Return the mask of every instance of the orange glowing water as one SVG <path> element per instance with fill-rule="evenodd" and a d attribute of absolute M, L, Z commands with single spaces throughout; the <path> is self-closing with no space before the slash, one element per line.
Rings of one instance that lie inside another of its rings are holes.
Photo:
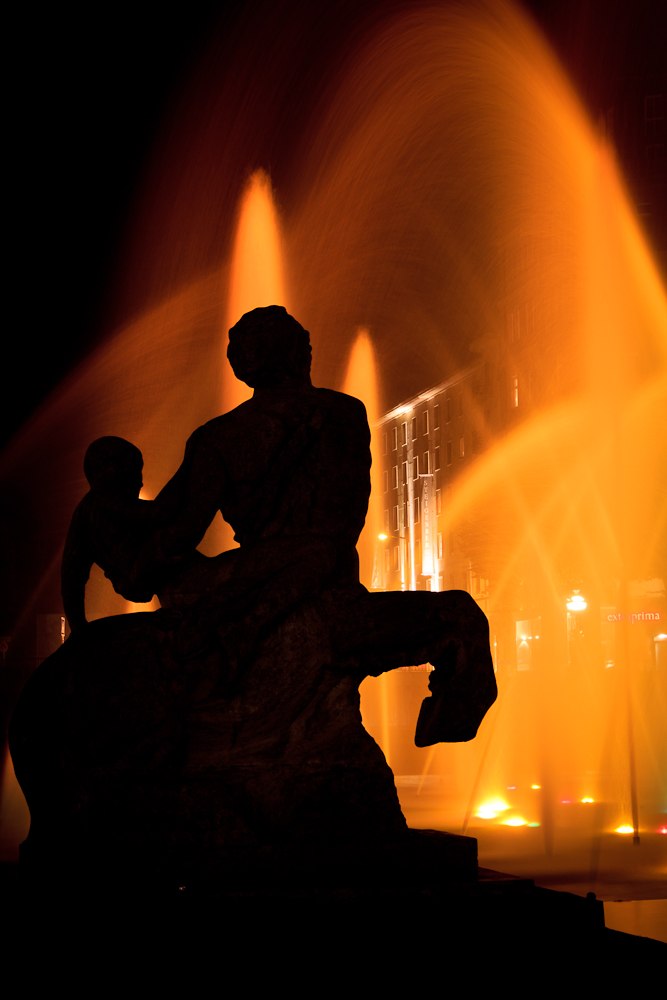
<path fill-rule="evenodd" d="M 529 824 L 540 823 L 541 848 L 556 852 L 567 823 L 585 836 L 632 822 L 629 733 L 633 740 L 641 822 L 665 805 L 665 673 L 650 669 L 638 633 L 627 630 L 627 654 L 609 671 L 584 649 L 575 673 L 567 665 L 567 638 L 556 626 L 569 589 L 579 586 L 593 608 L 620 601 L 619 590 L 665 575 L 667 322 L 665 293 L 609 151 L 595 134 L 552 55 L 526 18 L 511 3 L 490 1 L 461 6 L 418 6 L 384 20 L 373 39 L 366 39 L 322 98 L 319 117 L 304 138 L 284 233 L 293 311 L 313 335 L 314 382 L 359 394 L 372 415 L 443 379 L 470 360 L 469 343 L 492 369 L 520 379 L 520 402 L 514 423 L 498 431 L 482 395 L 471 399 L 466 421 L 478 431 L 484 449 L 444 489 L 440 531 L 455 533 L 479 576 L 491 581 L 486 609 L 494 631 L 508 611 L 539 604 L 552 631 L 544 636 L 541 669 L 520 675 L 499 671 L 500 696 L 472 743 L 419 750 L 411 743 L 420 697 L 426 694 L 426 673 L 397 672 L 383 680 L 367 721 L 394 768 L 407 817 L 412 824 L 475 831 L 507 819 L 526 820 L 505 836 L 532 835 Z M 163 255 L 172 285 L 163 302 L 140 314 L 72 376 L 14 444 L 4 465 L 51 499 L 44 576 L 33 598 L 55 586 L 58 552 L 72 508 L 85 490 L 81 467 L 85 446 L 101 433 L 125 435 L 144 451 L 146 485 L 154 494 L 177 468 L 188 433 L 219 411 L 221 331 L 246 307 L 283 300 L 276 291 L 248 295 L 242 260 L 266 255 L 270 283 L 279 280 L 280 243 L 265 178 L 255 176 L 244 197 L 236 247 L 252 246 L 253 218 L 262 217 L 260 251 L 240 251 L 230 268 L 231 292 L 219 278 L 227 250 L 201 268 L 197 281 L 181 280 L 176 251 L 155 242 L 154 259 Z M 210 121 L 192 140 L 192 171 L 180 179 L 176 205 L 197 205 L 198 213 L 180 212 L 178 246 L 191 247 L 215 228 L 228 195 L 210 148 Z M 372 506 L 360 547 L 365 583 L 372 584 L 372 540 L 378 514 Z M 94 600 L 92 617 L 113 612 L 113 595 Z M 508 336 L 508 316 L 521 316 L 521 337 Z M 573 818 L 565 817 L 566 799 L 582 806 Z M 237 402 L 224 387 L 225 407 Z"/>
<path fill-rule="evenodd" d="M 245 313 L 262 306 L 277 305 L 289 306 L 285 285 L 280 229 L 269 176 L 259 169 L 252 174 L 240 201 L 236 232 L 226 290 L 226 316 L 222 339 L 222 355 L 220 366 L 222 377 L 221 412 L 226 412 L 252 397 L 252 389 L 236 378 L 227 360 L 228 331 Z M 237 545 L 233 539 L 233 532 L 218 513 L 198 548 L 205 554 L 213 555 Z"/>
<path fill-rule="evenodd" d="M 349 359 L 347 372 L 341 391 L 360 399 L 365 405 L 371 432 L 371 492 L 366 522 L 357 545 L 360 563 L 360 580 L 367 587 L 379 587 L 378 579 L 378 536 L 381 529 L 382 489 L 380 467 L 381 460 L 377 422 L 380 416 L 377 368 L 371 339 L 367 330 L 359 329 Z"/>
<path fill-rule="evenodd" d="M 382 527 L 382 494 L 380 438 L 377 423 L 380 416 L 377 367 L 372 342 L 367 329 L 359 329 L 352 348 L 342 391 L 361 400 L 365 405 L 371 431 L 371 493 L 367 518 L 357 545 L 360 565 L 360 581 L 369 588 L 382 589 L 382 561 L 384 549 L 379 537 Z M 362 715 L 368 728 L 373 728 L 368 719 L 379 719 L 379 724 L 373 734 L 381 746 L 387 759 L 391 764 L 391 748 L 388 699 L 389 695 L 389 676 L 384 674 L 377 678 L 369 678 L 360 686 Z"/>
<path fill-rule="evenodd" d="M 280 230 L 269 177 L 261 169 L 253 174 L 242 197 L 232 259 L 227 296 L 225 333 L 246 313 L 256 308 L 271 305 L 284 305 L 290 312 L 285 283 Z M 224 375 L 222 403 L 225 411 L 231 409 L 252 396 L 252 390 L 236 378 L 226 360 L 227 336 L 223 340 L 225 353 L 222 368 Z"/>
<path fill-rule="evenodd" d="M 483 362 L 518 378 L 522 394 L 514 423 L 499 436 L 484 399 L 470 398 L 466 421 L 486 445 L 486 451 L 446 486 L 441 531 L 454 533 L 469 553 L 474 573 L 492 582 L 487 609 L 493 626 L 510 608 L 516 618 L 530 617 L 530 606 L 545 609 L 541 671 L 524 678 L 500 677 L 501 695 L 472 745 L 416 751 L 400 705 L 406 698 L 405 674 L 388 677 L 387 709 L 372 730 L 387 750 L 391 731 L 391 764 L 423 790 L 425 777 L 439 778 L 443 792 L 426 807 L 404 794 L 409 821 L 453 827 L 470 821 L 478 807 L 511 784 L 516 806 L 543 828 L 546 849 L 554 849 L 554 804 L 595 796 L 607 803 L 603 827 L 613 830 L 616 816 L 629 818 L 638 785 L 648 825 L 665 803 L 664 677 L 652 671 L 641 634 L 628 635 L 629 655 L 617 654 L 616 670 L 606 674 L 597 648 L 580 651 L 577 675 L 568 673 L 564 607 L 568 591 L 583 584 L 594 607 L 621 604 L 628 580 L 665 582 L 665 454 L 667 313 L 665 293 L 608 149 L 593 131 L 556 63 L 531 26 L 510 4 L 489 4 L 470 9 L 419 10 L 400 17 L 360 54 L 331 103 L 325 124 L 312 142 L 311 186 L 289 229 L 296 284 L 311 326 L 327 330 L 329 358 L 339 349 L 341 319 L 350 327 L 355 316 L 371 316 L 383 381 L 392 382 L 397 369 L 430 369 L 413 391 L 438 381 L 448 370 L 452 338 L 466 331 Z"/>

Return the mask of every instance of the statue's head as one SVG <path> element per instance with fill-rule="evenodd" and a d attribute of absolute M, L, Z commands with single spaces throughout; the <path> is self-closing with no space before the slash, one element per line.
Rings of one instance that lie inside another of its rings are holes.
<path fill-rule="evenodd" d="M 137 496 L 142 486 L 143 457 L 139 449 L 125 439 L 113 436 L 106 436 L 96 440 L 88 447 L 84 460 L 84 472 L 91 487 L 107 489 Z"/>
<path fill-rule="evenodd" d="M 292 383 L 310 383 L 311 351 L 308 332 L 281 306 L 272 306 L 257 308 L 245 314 L 229 332 L 229 342 L 227 356 L 236 376 L 253 388 L 265 388 Z"/>

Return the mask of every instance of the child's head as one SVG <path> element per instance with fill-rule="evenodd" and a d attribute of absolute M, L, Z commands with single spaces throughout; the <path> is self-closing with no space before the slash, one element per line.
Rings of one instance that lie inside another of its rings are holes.
<path fill-rule="evenodd" d="M 137 496 L 143 484 L 142 480 L 143 458 L 139 449 L 121 437 L 108 436 L 97 439 L 88 447 L 84 460 L 84 472 L 91 487 L 120 491 Z"/>

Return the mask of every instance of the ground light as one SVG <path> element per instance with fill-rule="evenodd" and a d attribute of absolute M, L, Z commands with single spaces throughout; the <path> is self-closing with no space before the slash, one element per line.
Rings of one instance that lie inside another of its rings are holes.
<path fill-rule="evenodd" d="M 493 819 L 497 818 L 498 813 L 508 810 L 510 808 L 507 803 L 500 799 L 492 799 L 481 805 L 476 815 L 480 818 L 487 819 Z"/>

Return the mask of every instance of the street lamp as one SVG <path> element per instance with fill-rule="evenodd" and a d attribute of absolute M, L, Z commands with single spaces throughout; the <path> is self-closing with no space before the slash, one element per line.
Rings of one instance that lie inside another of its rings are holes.
<path fill-rule="evenodd" d="M 572 597 L 569 598 L 567 602 L 567 609 L 571 612 L 585 611 L 587 604 L 583 596 L 581 596 L 578 590 L 575 590 Z"/>

